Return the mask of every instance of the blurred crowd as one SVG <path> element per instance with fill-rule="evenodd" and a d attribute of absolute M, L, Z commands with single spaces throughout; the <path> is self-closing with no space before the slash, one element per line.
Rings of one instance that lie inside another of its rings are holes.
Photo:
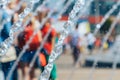
<path fill-rule="evenodd" d="M 55 44 L 58 40 L 60 35 L 60 33 L 55 30 L 51 25 L 52 25 L 52 19 L 49 18 L 41 29 L 39 29 L 37 33 L 34 36 L 26 51 L 25 51 L 18 64 L 18 65 L 12 74 L 11 78 L 8 80 L 18 80 L 18 77 L 19 75 L 17 71 L 18 71 L 18 69 L 22 71 L 22 75 L 25 80 L 37 80 L 35 73 L 35 69 L 40 69 L 42 73 L 44 69 L 44 68 L 48 62 L 48 60 L 52 50 L 53 50 Z M 34 14 L 30 13 L 23 21 L 21 28 L 25 28 L 24 29 L 23 31 L 19 31 L 14 34 L 14 36 L 16 36 L 14 41 L 12 45 L 5 56 L 0 58 L 1 66 L 2 72 L 3 70 L 5 80 L 6 80 L 7 76 L 8 76 L 9 72 L 23 49 L 24 49 L 24 47 L 27 43 L 30 38 L 33 34 L 36 29 L 40 26 L 42 20 L 46 17 L 50 10 L 46 8 L 42 9 L 38 9 L 36 13 L 37 14 Z M 78 28 L 79 28 L 79 24 L 77 24 L 74 31 L 68 35 L 68 36 L 65 40 L 63 46 L 63 52 L 64 54 L 68 44 L 72 48 L 73 52 L 72 52 L 74 63 L 75 64 L 83 50 L 85 48 L 89 50 L 89 54 L 92 54 L 92 52 L 94 49 L 98 49 L 101 47 L 103 39 L 103 36 L 94 36 L 94 34 L 90 32 L 90 31 L 84 34 L 85 35 L 81 37 L 79 33 L 80 32 Z M 20 0 L 16 0 L 16 1 L 13 0 L 12 2 L 7 5 L 7 6 L 0 10 L 0 43 L 7 39 L 9 36 L 10 29 L 11 29 L 13 24 L 18 20 L 18 15 L 23 11 L 26 6 L 26 3 L 24 3 L 20 4 Z M 41 50 L 39 51 L 39 55 L 38 55 L 33 67 L 29 74 L 28 73 L 30 64 L 36 52 L 43 40 L 45 36 L 46 36 L 50 29 L 51 29 L 50 34 L 49 34 L 47 39 Z M 54 64 L 52 71 L 50 75 L 50 80 L 56 80 L 57 78 L 57 73 L 56 64 Z M 114 39 L 111 35 L 105 44 L 104 43 L 104 48 L 106 49 L 111 47 L 112 46 L 114 42 Z M 28 22 L 29 17 L 31 17 L 31 19 L 27 25 L 27 26 L 24 27 L 24 26 L 27 20 Z"/>
<path fill-rule="evenodd" d="M 67 38 L 66 38 L 63 47 L 64 45 L 63 49 L 63 53 L 66 53 L 67 50 L 72 49 L 73 63 L 74 66 L 80 58 L 82 53 L 84 56 L 84 54 L 91 55 L 98 53 L 99 49 L 100 51 L 102 47 L 104 53 L 104 51 L 107 51 L 112 48 L 113 45 L 115 41 L 115 30 L 113 29 L 111 34 L 108 38 L 107 41 L 105 41 L 106 37 L 106 36 L 105 34 L 110 31 L 106 31 L 106 33 L 102 33 L 98 32 L 97 34 L 94 34 L 94 32 L 91 32 L 90 27 L 90 25 L 88 30 L 87 29 L 84 25 L 81 26 L 80 23 L 76 24 L 75 30 L 69 34 Z M 84 34 L 81 35 L 82 28 L 81 30 L 80 26 L 81 27 L 85 28 L 85 30 L 87 30 Z M 80 65 L 82 66 L 81 63 Z"/>
<path fill-rule="evenodd" d="M 19 68 L 22 72 L 22 78 L 25 80 L 37 80 L 35 73 L 35 69 L 40 69 L 41 71 L 41 73 L 44 69 L 44 68 L 48 62 L 49 57 L 54 46 L 56 40 L 57 34 L 56 30 L 55 29 L 51 27 L 51 19 L 48 19 L 42 27 L 41 29 L 37 28 L 39 27 L 41 22 L 43 18 L 45 18 L 49 11 L 47 8 L 39 10 L 39 7 L 35 15 L 31 13 L 23 20 L 23 23 L 21 27 L 21 28 L 25 29 L 23 31 L 19 31 L 14 34 L 15 38 L 15 39 L 12 45 L 9 49 L 5 56 L 4 56 L 0 58 L 1 66 L 2 72 L 3 70 L 5 80 L 8 76 L 10 71 L 21 52 L 24 48 L 24 47 L 30 38 L 33 34 L 35 30 L 39 29 L 28 46 L 27 50 L 25 51 L 18 64 L 18 65 L 12 74 L 12 75 L 9 80 L 18 80 L 19 75 L 17 71 L 18 71 Z M 26 7 L 26 3 L 24 3 L 20 4 L 20 0 L 14 0 L 11 2 L 6 6 L 2 9 L 1 8 L 0 21 L 1 24 L 0 29 L 0 43 L 4 41 L 10 36 L 9 34 L 13 24 L 18 20 L 18 16 L 22 11 L 23 13 L 24 8 Z M 28 74 L 29 67 L 32 60 L 38 48 L 42 42 L 45 36 L 46 36 L 50 29 L 52 29 L 51 30 L 45 43 L 42 48 L 39 52 L 39 55 L 38 55 L 33 67 L 32 68 L 30 72 L 30 74 Z M 57 78 L 56 65 L 54 64 L 52 71 L 50 75 L 50 80 L 56 80 Z M 28 24 L 24 27 L 24 26 L 26 22 L 29 18 L 30 16 L 31 18 L 31 19 Z"/>

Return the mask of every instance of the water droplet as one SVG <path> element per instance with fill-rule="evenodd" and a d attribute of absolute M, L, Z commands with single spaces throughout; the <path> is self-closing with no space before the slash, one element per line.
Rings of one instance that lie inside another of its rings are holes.
<path fill-rule="evenodd" d="M 24 12 L 23 12 L 19 15 L 19 19 L 22 20 L 24 20 L 22 19 L 26 16 Z"/>
<path fill-rule="evenodd" d="M 101 25 L 100 27 L 100 24 L 97 24 L 96 27 L 98 29 L 100 29 Z"/>
<path fill-rule="evenodd" d="M 24 11 L 24 16 L 26 13 L 26 15 L 30 13 L 31 12 L 31 8 L 25 8 Z"/>
<path fill-rule="evenodd" d="M 30 0 L 30 2 L 35 3 L 39 2 L 39 0 Z"/>

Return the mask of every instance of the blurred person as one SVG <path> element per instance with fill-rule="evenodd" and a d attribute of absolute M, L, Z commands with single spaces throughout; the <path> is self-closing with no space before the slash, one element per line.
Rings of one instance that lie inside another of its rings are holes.
<path fill-rule="evenodd" d="M 15 4 L 14 1 L 12 1 L 10 3 L 8 3 L 8 6 L 7 6 L 4 8 L 4 12 L 5 12 L 3 15 L 6 15 L 5 13 L 7 13 L 7 15 L 9 15 L 9 16 L 13 15 L 14 12 L 13 10 L 15 8 Z M 4 17 L 4 16 L 3 17 Z M 6 17 L 6 16 L 5 17 Z"/>
<path fill-rule="evenodd" d="M 103 48 L 105 52 L 109 47 L 108 43 L 106 41 L 104 44 L 103 42 Z"/>
<path fill-rule="evenodd" d="M 17 12 L 18 14 L 22 13 L 27 5 L 26 3 L 23 3 L 20 8 Z"/>
<path fill-rule="evenodd" d="M 87 41 L 87 47 L 89 50 L 90 55 L 91 54 L 94 48 L 94 44 L 96 39 L 92 33 L 90 32 L 89 32 L 85 34 Z"/>
<path fill-rule="evenodd" d="M 49 9 L 45 7 L 39 8 L 38 6 L 37 11 L 38 17 L 37 15 L 39 22 L 42 22 L 43 18 L 45 18 L 47 16 Z"/>
<path fill-rule="evenodd" d="M 12 2 L 8 3 L 8 5 L 3 8 L 5 9 L 2 9 L 0 15 L 1 13 L 1 20 L 0 18 L 1 28 L 0 33 L 5 33 L 4 34 L 4 36 L 1 34 L 0 35 L 1 36 L 4 38 L 0 38 L 0 41 L 5 41 L 3 40 L 9 36 L 7 35 L 10 29 L 11 25 L 11 21 L 10 21 L 14 13 L 13 9 L 15 8 L 14 3 L 15 5 L 14 1 L 10 1 Z M 2 29 L 3 32 L 1 32 Z M 16 13 L 15 12 L 15 14 L 16 14 Z M 9 26 L 10 26 L 10 27 L 9 28 Z M 5 30 L 6 30 L 6 31 L 5 32 Z"/>
<path fill-rule="evenodd" d="M 12 17 L 14 12 L 13 9 L 14 8 L 12 3 L 10 3 L 6 6 L 5 7 L 4 9 L 1 9 L 1 14 L 0 12 L 1 16 L 0 22 L 1 24 L 1 29 L 5 27 L 2 26 L 7 26 L 12 25 L 10 23 L 11 17 Z"/>
<path fill-rule="evenodd" d="M 95 48 L 98 49 L 101 47 L 101 38 L 99 37 L 97 37 L 95 41 Z"/>
<path fill-rule="evenodd" d="M 37 49 L 40 45 L 41 40 L 42 41 L 41 33 L 39 30 L 37 33 L 32 40 L 32 41 L 29 46 L 29 47 L 23 55 L 19 63 L 19 67 L 22 71 L 23 78 L 26 80 L 36 80 L 35 73 L 35 68 L 37 65 L 38 61 L 37 60 L 39 59 L 37 58 L 35 63 L 34 66 L 33 66 L 31 71 L 30 74 L 27 74 L 29 67 L 29 65 L 31 61 L 32 60 L 34 55 L 35 55 Z M 19 34 L 18 39 L 18 48 L 16 48 L 17 53 L 19 56 L 19 52 L 23 49 L 23 47 L 27 42 L 33 34 L 34 30 L 35 30 L 37 25 L 36 25 L 35 21 L 36 21 L 35 17 L 33 17 L 29 24 L 28 24 L 23 32 Z"/>
<path fill-rule="evenodd" d="M 8 75 L 8 74 L 12 67 L 16 59 L 17 58 L 15 49 L 13 45 L 15 44 L 13 44 L 8 50 L 5 56 L 1 57 L 0 60 L 0 61 L 2 65 L 2 69 L 5 77 L 5 80 L 6 80 L 6 78 Z M 17 21 L 18 20 L 18 16 L 16 13 L 13 17 L 12 15 L 11 21 L 7 23 L 5 23 L 1 32 L 1 37 L 0 35 L 1 41 L 2 42 L 9 37 L 10 28 L 12 27 L 13 23 Z M 10 79 L 8 80 L 17 80 L 17 69 L 15 69 Z"/>
<path fill-rule="evenodd" d="M 114 38 L 111 36 L 110 36 L 107 41 L 108 45 L 108 48 L 111 48 L 113 46 L 114 42 Z"/>
<path fill-rule="evenodd" d="M 3 41 L 9 37 L 10 28 L 12 27 L 13 23 L 17 21 L 18 19 L 18 14 L 16 12 L 11 19 L 11 21 L 9 21 L 4 24 L 0 34 L 1 36 L 1 41 Z"/>
<path fill-rule="evenodd" d="M 71 35 L 69 34 L 65 39 L 63 43 L 63 53 L 68 53 L 67 50 L 68 52 L 71 47 L 70 43 L 71 39 Z"/>
<path fill-rule="evenodd" d="M 79 57 L 80 53 L 80 38 L 78 30 L 78 23 L 75 28 L 75 31 L 72 33 L 71 38 L 71 46 L 73 50 L 72 55 L 73 55 L 74 65 L 75 65 Z"/>
<path fill-rule="evenodd" d="M 51 53 L 52 49 L 53 50 L 55 42 L 56 32 L 54 28 L 52 28 L 52 30 L 49 35 L 45 44 L 44 45 L 44 49 L 46 50 L 47 54 L 45 55 L 47 63 L 48 63 L 49 57 Z M 51 27 L 51 24 L 49 19 L 45 24 L 41 30 L 42 34 L 43 39 L 48 32 Z M 56 64 L 55 65 L 54 63 L 53 68 L 50 75 L 50 80 L 56 80 L 57 79 L 57 75 Z M 41 69 L 43 73 L 43 71 L 45 66 L 41 66 Z"/>
<path fill-rule="evenodd" d="M 104 35 L 105 34 L 102 34 L 101 39 L 101 47 L 103 47 L 103 50 L 106 51 L 109 47 L 108 43 L 107 42 L 106 40 L 105 42 Z"/>
<path fill-rule="evenodd" d="M 82 53 L 89 54 L 89 50 L 87 48 L 88 44 L 87 46 L 87 40 L 85 35 L 81 36 L 80 35 L 81 40 L 80 45 L 81 43 L 81 50 L 80 48 L 81 52 Z"/>

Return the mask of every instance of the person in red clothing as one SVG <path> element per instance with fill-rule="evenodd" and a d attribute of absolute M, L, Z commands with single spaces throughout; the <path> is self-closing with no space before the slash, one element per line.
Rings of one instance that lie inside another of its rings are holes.
<path fill-rule="evenodd" d="M 49 35 L 45 44 L 44 45 L 44 49 L 47 51 L 46 60 L 48 64 L 49 57 L 51 53 L 52 49 L 53 50 L 55 42 L 56 34 L 56 32 L 54 28 L 53 27 Z M 48 20 L 48 23 L 47 21 L 41 30 L 42 34 L 43 39 L 48 32 L 51 27 L 51 24 Z M 57 76 L 56 67 L 56 65 L 54 64 L 50 77 L 51 80 L 56 80 Z M 41 68 L 42 72 L 44 70 L 44 66 L 42 66 Z"/>
<path fill-rule="evenodd" d="M 36 58 L 36 62 L 33 68 L 32 67 L 32 72 L 31 70 L 30 75 L 27 74 L 29 66 L 29 65 L 35 54 L 37 49 L 40 45 L 40 43 L 42 40 L 41 32 L 39 30 L 37 33 L 33 38 L 29 46 L 29 47 L 23 55 L 21 59 L 20 60 L 19 68 L 22 70 L 22 73 L 25 80 L 36 80 L 35 73 L 34 72 L 34 68 L 37 63 L 37 59 Z M 35 21 L 36 21 L 35 16 L 26 27 L 24 31 L 18 36 L 18 46 L 20 50 L 22 50 L 24 45 L 26 44 L 32 35 L 33 35 L 34 31 L 35 30 L 37 25 L 36 26 Z M 19 50 L 18 53 L 20 52 Z"/>
<path fill-rule="evenodd" d="M 50 54 L 54 46 L 56 34 L 56 32 L 54 28 L 53 27 L 49 35 L 45 44 L 44 43 L 44 47 L 48 52 Z M 50 23 L 48 21 L 41 30 L 42 34 L 43 39 L 51 27 Z"/>
<path fill-rule="evenodd" d="M 99 37 L 97 37 L 95 43 L 95 48 L 99 49 L 101 45 L 101 38 Z"/>

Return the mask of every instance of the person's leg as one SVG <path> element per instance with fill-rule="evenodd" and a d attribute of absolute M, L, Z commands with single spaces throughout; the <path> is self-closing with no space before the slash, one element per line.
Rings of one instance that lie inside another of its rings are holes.
<path fill-rule="evenodd" d="M 27 75 L 29 63 L 30 58 L 29 60 L 30 55 L 29 57 L 30 53 L 26 52 L 25 52 L 20 61 L 20 65 L 22 73 L 23 79 L 24 80 L 30 80 L 30 75 L 28 73 Z"/>
<path fill-rule="evenodd" d="M 22 74 L 22 80 L 25 79 L 26 74 L 25 71 L 25 66 L 27 66 L 27 64 L 23 62 L 19 62 L 19 69 L 21 70 Z"/>
<path fill-rule="evenodd" d="M 75 50 L 73 46 L 72 57 L 73 55 L 73 62 L 74 60 L 73 65 L 75 62 Z"/>
<path fill-rule="evenodd" d="M 30 80 L 37 80 L 37 78 L 35 74 L 35 67 L 33 67 L 30 72 Z"/>
<path fill-rule="evenodd" d="M 30 73 L 28 75 L 29 65 L 28 63 L 23 63 L 23 67 L 21 67 L 22 72 L 24 80 L 36 80 L 35 77 L 35 75 L 34 68 L 32 68 Z"/>
<path fill-rule="evenodd" d="M 5 78 L 6 79 L 9 73 L 9 72 L 11 69 L 14 63 L 14 61 L 9 61 L 11 62 L 3 63 L 2 64 L 2 68 Z M 17 69 L 15 69 L 11 76 L 12 77 L 8 80 L 17 80 Z"/>
<path fill-rule="evenodd" d="M 2 67 L 2 70 L 4 74 L 4 75 L 5 80 L 8 74 L 8 72 L 7 63 L 1 63 Z"/>
<path fill-rule="evenodd" d="M 33 51 L 26 51 L 22 57 L 21 60 L 21 64 L 22 62 L 21 66 L 22 72 L 24 75 L 23 76 L 24 80 L 30 80 L 30 74 L 28 74 L 29 67 L 29 63 L 30 63 L 33 56 Z"/>
<path fill-rule="evenodd" d="M 35 70 L 38 66 L 38 56 L 37 59 L 36 59 L 34 64 L 29 74 L 30 80 L 37 80 L 37 78 L 35 74 Z M 32 51 L 29 55 L 29 62 L 28 60 L 29 65 L 28 66 L 30 66 L 30 63 L 34 56 L 36 52 L 37 51 Z M 28 68 L 29 68 L 30 67 L 28 67 Z M 27 80 L 27 79 L 26 78 L 26 80 Z"/>
<path fill-rule="evenodd" d="M 25 66 L 24 68 L 25 78 L 23 79 L 28 80 L 30 80 L 30 76 L 31 75 L 27 74 L 28 70 L 28 66 Z"/>
<path fill-rule="evenodd" d="M 81 57 L 81 51 L 80 51 L 80 48 L 76 47 L 76 63 L 77 63 L 77 60 L 79 62 L 80 66 L 83 66 L 81 65 L 80 58 Z M 77 65 L 75 64 L 75 65 Z M 78 66 L 79 66 L 79 65 Z"/>
<path fill-rule="evenodd" d="M 77 47 L 74 46 L 73 50 L 73 54 L 74 64 L 75 64 L 79 56 L 77 55 L 79 55 L 79 51 L 78 51 Z"/>

